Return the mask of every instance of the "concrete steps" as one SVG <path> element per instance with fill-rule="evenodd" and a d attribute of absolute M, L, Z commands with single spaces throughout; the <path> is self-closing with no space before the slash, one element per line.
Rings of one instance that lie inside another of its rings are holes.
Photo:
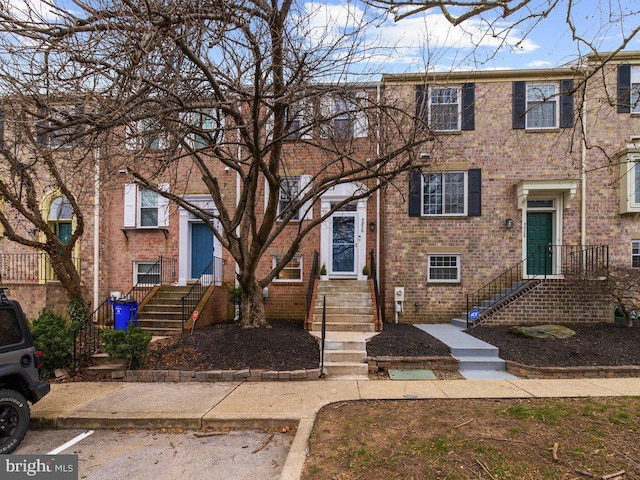
<path fill-rule="evenodd" d="M 190 286 L 185 286 L 177 287 L 175 286 L 163 285 L 138 313 L 138 327 L 155 335 L 174 335 L 182 333 L 182 299 L 190 290 Z"/>
<path fill-rule="evenodd" d="M 369 283 L 366 281 L 350 280 L 319 281 L 316 293 L 316 303 L 314 307 L 314 319 L 310 333 L 320 340 L 322 327 L 323 303 L 325 307 L 327 337 L 325 341 L 325 350 L 323 374 L 332 379 L 368 379 L 368 370 L 366 346 L 366 341 L 375 335 L 375 320 Z"/>

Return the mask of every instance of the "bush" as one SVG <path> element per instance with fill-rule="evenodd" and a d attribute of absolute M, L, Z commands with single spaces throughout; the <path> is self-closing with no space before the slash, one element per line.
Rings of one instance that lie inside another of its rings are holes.
<path fill-rule="evenodd" d="M 150 342 L 152 337 L 151 333 L 147 332 L 135 327 L 130 323 L 127 330 L 105 330 L 102 335 L 104 346 L 104 350 L 110 357 L 124 360 L 128 369 L 136 369 L 141 367 L 144 363 L 146 359 Z"/>
<path fill-rule="evenodd" d="M 70 350 L 73 344 L 74 334 L 73 328 L 66 318 L 48 310 L 43 310 L 38 318 L 32 323 L 31 328 L 35 349 L 43 351 L 43 363 L 42 374 L 46 377 L 52 377 L 56 368 L 62 368 L 68 365 L 70 358 Z"/>

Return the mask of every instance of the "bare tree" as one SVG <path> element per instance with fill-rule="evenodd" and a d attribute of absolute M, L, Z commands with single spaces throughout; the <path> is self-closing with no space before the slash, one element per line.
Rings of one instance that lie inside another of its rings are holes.
<path fill-rule="evenodd" d="M 419 164 L 415 149 L 429 137 L 414 128 L 415 111 L 398 104 L 382 104 L 378 84 L 369 84 L 361 63 L 375 53 L 367 44 L 367 34 L 377 19 L 351 5 L 346 16 L 331 17 L 330 11 L 310 11 L 314 4 L 297 4 L 290 0 L 267 3 L 254 0 L 214 3 L 196 0 L 111 2 L 99 1 L 77 2 L 72 12 L 50 6 L 54 14 L 48 18 L 30 11 L 18 14 L 8 6 L 0 10 L 2 29 L 19 39 L 20 45 L 36 45 L 60 66 L 56 82 L 63 91 L 73 87 L 93 104 L 84 114 L 67 120 L 85 125 L 85 135 L 108 135 L 109 155 L 112 165 L 125 166 L 136 181 L 181 206 L 206 223 L 238 265 L 237 280 L 242 290 L 242 318 L 245 325 L 258 326 L 266 323 L 262 291 L 299 250 L 303 240 L 315 227 L 349 202 L 366 197 L 393 181 L 399 174 Z M 345 183 L 360 185 L 350 196 L 318 214 L 317 205 L 322 194 Z M 215 212 L 187 201 L 182 194 L 194 179 L 201 181 L 215 206 Z M 286 245 L 276 265 L 263 275 L 259 267 L 268 248 L 284 238 Z M 237 199 L 230 196 L 224 171 L 236 173 L 238 186 Z M 292 173 L 306 176 L 306 184 L 291 189 L 286 182 Z M 177 181 L 168 192 L 158 186 L 158 178 L 172 174 Z M 313 164 L 300 162 L 301 152 L 288 145 L 293 140 L 304 147 L 304 155 L 313 158 Z"/>

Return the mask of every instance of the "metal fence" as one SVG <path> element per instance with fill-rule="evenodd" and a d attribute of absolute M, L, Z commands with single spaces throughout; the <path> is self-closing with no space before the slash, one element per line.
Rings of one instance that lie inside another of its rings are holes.
<path fill-rule="evenodd" d="M 0 275 L 3 283 L 41 283 L 53 280 L 57 280 L 49 255 L 43 252 L 34 252 L 30 253 L 0 253 Z M 80 272 L 81 263 L 80 258 L 74 257 L 73 262 L 77 271 Z"/>

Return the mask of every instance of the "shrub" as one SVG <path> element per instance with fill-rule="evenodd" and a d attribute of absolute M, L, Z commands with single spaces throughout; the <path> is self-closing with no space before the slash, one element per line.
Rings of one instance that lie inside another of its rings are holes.
<path fill-rule="evenodd" d="M 43 351 L 43 362 L 42 375 L 48 377 L 53 376 L 55 369 L 67 366 L 70 359 L 70 349 L 73 345 L 74 333 L 72 325 L 68 322 L 66 318 L 48 310 L 43 310 L 38 318 L 32 323 L 31 328 L 35 349 Z"/>
<path fill-rule="evenodd" d="M 151 333 L 144 331 L 129 324 L 128 330 L 105 330 L 102 335 L 104 346 L 104 351 L 112 357 L 124 360 L 128 369 L 136 369 L 141 367 L 144 363 L 146 359 L 150 342 L 152 337 Z"/>

